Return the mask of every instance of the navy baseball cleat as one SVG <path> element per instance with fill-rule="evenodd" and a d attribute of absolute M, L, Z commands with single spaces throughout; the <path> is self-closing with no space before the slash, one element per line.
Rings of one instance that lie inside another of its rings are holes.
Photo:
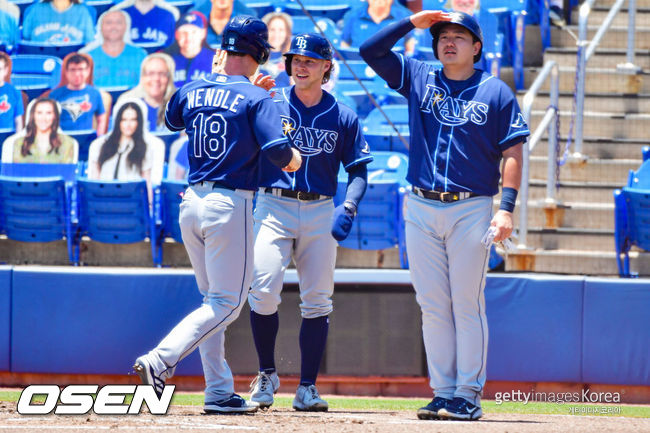
<path fill-rule="evenodd" d="M 215 402 L 206 402 L 204 405 L 204 412 L 207 414 L 225 414 L 248 413 L 252 413 L 257 411 L 260 406 L 256 403 L 247 401 L 237 394 L 232 394 L 231 396 L 223 400 Z"/>
<path fill-rule="evenodd" d="M 165 384 L 165 380 L 156 375 L 152 367 L 149 363 L 144 356 L 137 358 L 133 367 L 133 370 L 137 373 L 141 380 L 143 384 L 151 385 L 159 399 L 162 395 Z"/>
<path fill-rule="evenodd" d="M 435 397 L 431 402 L 424 407 L 418 409 L 417 414 L 418 418 L 424 420 L 433 420 L 440 419 L 438 412 L 452 402 L 452 400 L 447 399 L 440 397 Z"/>
<path fill-rule="evenodd" d="M 462 420 L 478 420 L 482 415 L 482 411 L 480 406 L 477 406 L 460 397 L 455 397 L 446 407 L 442 408 L 438 411 L 438 416 L 443 419 Z"/>

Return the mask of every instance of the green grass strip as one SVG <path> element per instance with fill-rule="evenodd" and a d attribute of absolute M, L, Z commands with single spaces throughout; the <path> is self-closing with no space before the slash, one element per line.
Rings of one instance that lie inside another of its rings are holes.
<path fill-rule="evenodd" d="M 485 413 L 534 414 L 578 415 L 650 418 L 650 406 L 612 405 L 565 403 L 532 402 L 525 404 L 518 402 L 506 402 L 499 404 L 491 400 L 483 400 L 482 407 Z M 429 402 L 425 399 L 399 398 L 376 398 L 328 397 L 327 400 L 332 410 L 362 410 L 385 411 L 415 411 Z M 202 393 L 177 393 L 172 400 L 173 405 L 183 405 L 202 406 L 204 401 Z M 17 402 L 20 395 L 20 391 L 0 391 L 0 401 Z M 293 397 L 276 396 L 274 406 L 278 408 L 291 408 Z M 45 399 L 35 396 L 35 402 L 41 402 Z"/>

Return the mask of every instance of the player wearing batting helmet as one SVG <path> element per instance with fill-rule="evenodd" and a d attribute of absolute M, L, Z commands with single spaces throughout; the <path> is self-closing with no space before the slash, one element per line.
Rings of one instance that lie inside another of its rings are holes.
<path fill-rule="evenodd" d="M 294 172 L 300 165 L 301 159 L 277 126 L 280 122 L 280 112 L 266 91 L 252 84 L 249 79 L 269 54 L 266 25 L 256 17 L 236 16 L 225 27 L 222 48 L 228 52 L 225 68 L 226 75 L 214 73 L 186 84 L 171 97 L 165 112 L 166 126 L 173 131 L 185 130 L 188 136 L 189 184 L 181 202 L 179 220 L 183 241 L 194 269 L 199 290 L 203 296 L 203 304 L 183 319 L 153 350 L 137 359 L 134 368 L 144 383 L 153 385 L 158 395 L 162 393 L 165 381 L 172 376 L 179 362 L 199 346 L 206 382 L 204 411 L 210 413 L 255 412 L 259 405 L 247 401 L 234 393 L 233 377 L 225 359 L 224 334 L 227 325 L 238 317 L 252 280 L 253 260 L 253 235 L 252 212 L 254 191 L 258 188 L 260 164 L 268 164 Z"/>
<path fill-rule="evenodd" d="M 408 99 L 410 137 L 408 179 L 412 186 L 405 209 L 407 253 L 409 257 L 411 277 L 422 312 L 422 326 L 431 386 L 434 391 L 434 399 L 417 413 L 420 419 L 444 418 L 474 420 L 482 416 L 480 399 L 486 379 L 487 329 L 484 294 L 486 266 L 491 242 L 482 242 L 488 233 L 494 233 L 494 241 L 504 240 L 511 234 L 513 227 L 512 214 L 521 177 L 522 149 L 529 131 L 512 91 L 501 80 L 473 67 L 481 58 L 483 40 L 479 25 L 472 16 L 460 12 L 422 11 L 383 29 L 364 43 L 360 49 L 362 57 L 388 84 Z M 432 65 L 396 54 L 390 50 L 396 42 L 414 28 L 429 29 L 433 37 L 433 51 L 444 67 L 438 70 Z M 501 161 L 503 165 L 501 206 L 492 216 L 492 198 L 498 191 Z"/>
<path fill-rule="evenodd" d="M 282 111 L 281 131 L 302 154 L 303 166 L 297 172 L 285 173 L 268 164 L 262 165 L 262 178 L 255 211 L 254 277 L 248 299 L 251 309 L 251 325 L 259 360 L 259 373 L 252 385 L 251 400 L 263 407 L 272 406 L 279 383 L 274 356 L 275 341 L 279 325 L 278 308 L 285 270 L 293 258 L 299 278 L 302 320 L 299 338 L 301 354 L 301 376 L 292 407 L 301 411 L 327 411 L 328 403 L 320 397 L 315 385 L 328 333 L 328 316 L 332 311 L 333 278 L 336 256 L 336 240 L 345 239 L 350 231 L 357 207 L 365 191 L 367 174 L 366 164 L 372 160 L 356 114 L 320 87 L 328 81 L 332 65 L 332 50 L 327 40 L 317 34 L 299 34 L 293 38 L 289 51 L 285 53 L 287 73 L 292 77 L 296 85 L 278 90 L 275 101 Z M 335 208 L 332 200 L 337 188 L 337 176 L 341 163 L 349 175 L 345 203 Z"/>

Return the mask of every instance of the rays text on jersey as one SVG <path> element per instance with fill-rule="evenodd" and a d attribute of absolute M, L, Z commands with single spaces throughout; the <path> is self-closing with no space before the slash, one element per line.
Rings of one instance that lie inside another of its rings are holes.
<path fill-rule="evenodd" d="M 284 135 L 288 136 L 294 146 L 298 148 L 302 155 L 309 156 L 317 155 L 323 151 L 327 153 L 332 153 L 335 149 L 338 136 L 338 133 L 334 131 L 315 128 L 302 126 L 297 126 L 294 120 L 286 116 L 282 116 L 282 126 Z"/>
<path fill-rule="evenodd" d="M 471 122 L 477 125 L 483 125 L 487 120 L 487 114 L 490 107 L 486 104 L 481 102 L 450 97 L 445 89 L 428 83 L 425 95 L 421 103 L 420 110 L 426 113 L 432 113 L 440 123 L 449 126 L 458 126 L 466 123 Z"/>
<path fill-rule="evenodd" d="M 242 94 L 223 89 L 199 88 L 188 92 L 187 97 L 187 109 L 199 108 L 201 107 L 208 106 L 220 108 L 236 113 L 237 111 L 237 107 L 241 100 L 246 97 Z"/>

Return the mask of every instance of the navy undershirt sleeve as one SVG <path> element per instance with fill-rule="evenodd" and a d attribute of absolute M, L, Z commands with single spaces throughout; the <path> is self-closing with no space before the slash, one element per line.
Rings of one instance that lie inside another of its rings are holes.
<path fill-rule="evenodd" d="M 402 69 L 402 65 L 398 55 L 391 50 L 396 43 L 404 36 L 415 28 L 410 20 L 410 16 L 387 26 L 372 36 L 361 45 L 360 50 L 360 54 L 366 63 L 382 78 L 388 83 L 391 88 L 396 88 L 400 86 Z"/>
<path fill-rule="evenodd" d="M 347 202 L 352 202 L 356 208 L 364 195 L 367 187 L 367 168 L 366 164 L 357 164 L 349 169 L 348 174 L 348 182 L 345 200 Z"/>

